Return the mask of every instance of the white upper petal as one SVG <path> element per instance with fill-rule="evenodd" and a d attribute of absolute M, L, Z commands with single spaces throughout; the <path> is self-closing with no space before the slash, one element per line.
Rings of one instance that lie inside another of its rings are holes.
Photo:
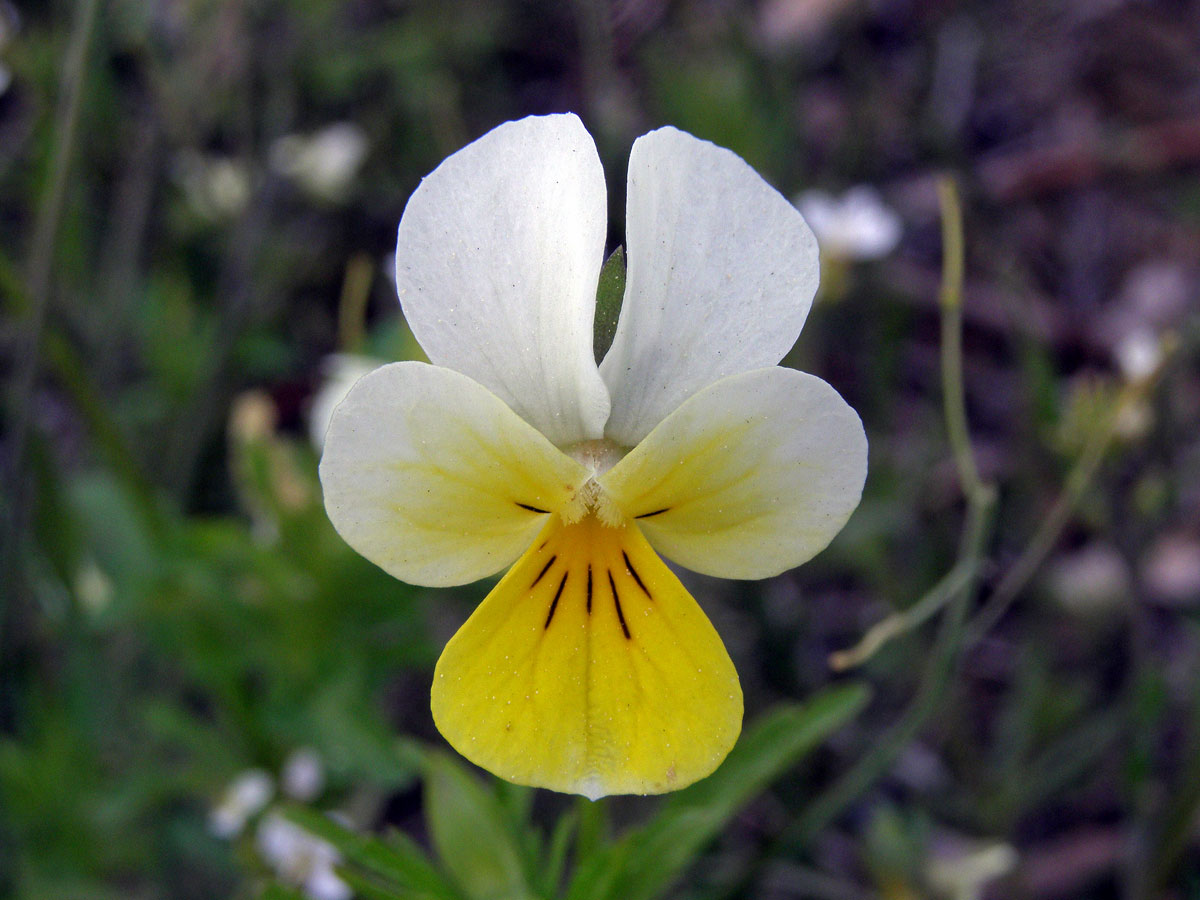
<path fill-rule="evenodd" d="M 443 161 L 411 196 L 399 227 L 396 258 L 397 288 L 407 321 L 432 362 L 460 371 L 482 384 L 559 446 L 602 436 L 609 409 L 609 397 L 595 365 L 592 343 L 595 297 L 606 237 L 607 197 L 602 169 L 593 141 L 575 115 L 553 115 L 505 123 Z"/>
<path fill-rule="evenodd" d="M 548 440 L 481 385 L 453 370 L 414 361 L 386 365 L 359 380 L 334 412 L 326 437 L 320 472 L 326 510 L 336 530 L 355 550 L 397 578 L 416 584 L 442 586 L 466 583 L 496 572 L 511 563 L 528 547 L 548 517 L 544 512 L 557 512 L 589 475 L 583 467 L 550 444 Z"/>
<path fill-rule="evenodd" d="M 803 563 L 825 547 L 840 530 L 858 504 L 866 474 L 867 443 L 859 417 L 827 383 L 814 376 L 777 366 L 727 377 L 703 389 L 680 406 L 599 481 L 628 517 L 633 518 L 656 550 L 680 564 L 701 573 L 728 578 L 764 578 Z"/>
<path fill-rule="evenodd" d="M 617 333 L 600 369 L 613 399 L 606 435 L 622 445 L 633 446 L 687 397 L 721 377 L 778 363 L 795 342 L 807 315 L 818 283 L 818 252 L 814 237 L 795 208 L 734 153 L 669 127 L 649 133 L 634 142 L 629 163 L 627 223 L 628 277 Z"/>

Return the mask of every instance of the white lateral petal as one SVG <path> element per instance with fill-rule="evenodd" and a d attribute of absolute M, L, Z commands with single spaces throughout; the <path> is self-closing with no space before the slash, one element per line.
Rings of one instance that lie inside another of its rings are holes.
<path fill-rule="evenodd" d="M 601 436 L 609 409 L 608 394 L 594 362 L 592 343 L 595 297 L 606 237 L 607 197 L 602 168 L 593 141 L 575 115 L 556 115 L 505 123 L 443 161 L 420 185 L 408 202 L 399 227 L 396 260 L 397 289 L 408 324 L 433 363 L 465 373 L 489 389 L 559 446 Z"/>
<path fill-rule="evenodd" d="M 586 470 L 552 445 L 484 387 L 453 370 L 416 362 L 401 362 L 382 367 L 360 379 L 334 413 L 326 437 L 320 471 L 326 510 L 337 531 L 355 550 L 397 578 L 417 585 L 444 586 L 466 583 L 501 570 L 524 552 L 548 518 L 541 511 L 557 511 L 589 476 Z"/>
<path fill-rule="evenodd" d="M 831 542 L 858 504 L 866 474 L 867 443 L 860 419 L 831 386 L 814 376 L 778 366 L 728 377 L 698 392 L 670 415 L 601 479 L 601 484 L 627 515 L 635 520 L 655 549 L 683 566 L 705 574 L 729 578 L 754 579 L 774 575 L 807 561 Z"/>
<path fill-rule="evenodd" d="M 628 274 L 623 305 L 613 344 L 599 368 L 612 396 L 612 411 L 605 434 L 622 445 L 633 446 L 685 398 L 723 376 L 777 364 L 793 345 L 807 316 L 818 282 L 818 252 L 815 239 L 795 207 L 734 153 L 669 127 L 649 133 L 634 142 L 629 163 L 627 226 Z"/>

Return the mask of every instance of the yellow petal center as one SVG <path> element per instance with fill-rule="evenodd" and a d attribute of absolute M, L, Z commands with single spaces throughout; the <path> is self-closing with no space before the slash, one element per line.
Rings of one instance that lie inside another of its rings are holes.
<path fill-rule="evenodd" d="M 727 754 L 741 729 L 742 697 L 735 670 L 721 641 L 699 606 L 633 525 L 601 493 L 581 504 L 580 516 L 552 515 L 540 535 L 450 641 L 437 664 L 432 692 L 433 715 L 440 732 L 466 758 L 510 781 L 595 797 L 617 793 L 656 793 L 680 788 L 711 773 Z"/>

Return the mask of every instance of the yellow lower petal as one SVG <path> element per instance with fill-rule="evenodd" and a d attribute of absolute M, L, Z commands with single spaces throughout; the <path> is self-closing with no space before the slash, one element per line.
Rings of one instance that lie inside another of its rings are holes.
<path fill-rule="evenodd" d="M 728 754 L 741 728 L 742 696 L 735 669 L 717 633 L 697 604 L 632 523 L 609 527 L 592 514 L 569 526 L 557 514 L 448 644 L 437 664 L 432 691 L 432 711 L 437 728 L 463 756 L 509 781 L 595 797 L 625 793 L 659 793 L 681 788 L 711 773 Z"/>

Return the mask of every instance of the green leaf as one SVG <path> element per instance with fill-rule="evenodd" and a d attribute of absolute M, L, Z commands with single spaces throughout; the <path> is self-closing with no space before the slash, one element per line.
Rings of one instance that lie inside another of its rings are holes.
<path fill-rule="evenodd" d="M 616 876 L 622 865 L 621 861 L 627 849 L 624 843 L 612 843 L 607 800 L 593 801 L 577 796 L 575 809 L 579 822 L 574 850 L 576 862 L 576 869 L 567 894 L 567 900 L 602 900 L 608 896 Z"/>
<path fill-rule="evenodd" d="M 505 818 L 506 831 L 514 837 L 520 855 L 526 883 L 532 884 L 537 882 L 539 877 L 539 862 L 543 848 L 543 836 L 540 830 L 530 822 L 533 801 L 535 793 L 533 788 L 496 779 L 493 785 L 498 804 Z"/>
<path fill-rule="evenodd" d="M 277 883 L 273 883 L 267 885 L 258 896 L 260 900 L 305 900 L 305 895 L 298 891 L 284 886 Z"/>
<path fill-rule="evenodd" d="M 626 840 L 619 843 L 607 845 L 581 859 L 575 876 L 567 894 L 567 900 L 604 900 L 621 897 L 617 886 L 630 854 L 630 845 Z"/>
<path fill-rule="evenodd" d="M 368 877 L 344 866 L 338 866 L 335 873 L 353 892 L 353 896 L 362 900 L 414 900 L 418 897 L 425 900 L 426 894 L 414 894 L 406 889 L 402 894 L 397 890 L 382 887 Z"/>
<path fill-rule="evenodd" d="M 336 871 L 338 877 L 352 889 L 354 897 L 358 900 L 439 900 L 439 895 L 426 893 L 425 891 L 383 885 L 369 876 L 344 866 L 337 866 Z"/>
<path fill-rule="evenodd" d="M 594 354 L 598 365 L 612 344 L 621 310 L 625 287 L 626 266 L 623 248 L 618 247 L 609 257 L 602 267 L 598 283 L 594 321 Z"/>
<path fill-rule="evenodd" d="M 570 809 L 560 816 L 555 825 L 548 842 L 544 860 L 540 870 L 540 885 L 545 896 L 557 896 L 571 843 L 577 831 L 579 819 L 577 809 Z"/>
<path fill-rule="evenodd" d="M 670 797 L 653 821 L 625 835 L 620 844 L 627 850 L 619 875 L 604 894 L 571 891 L 571 897 L 606 897 L 624 900 L 648 900 L 659 895 L 677 879 L 742 806 L 796 764 L 864 707 L 870 696 L 866 686 L 854 683 L 830 688 L 805 703 L 778 708 L 761 718 L 741 739 L 715 774 Z M 581 878 L 589 867 L 581 867 Z"/>
<path fill-rule="evenodd" d="M 380 850 L 388 852 L 387 856 L 380 855 L 372 858 L 379 860 L 374 869 L 382 874 L 389 874 L 381 864 L 385 861 L 391 866 L 390 874 L 393 879 L 399 881 L 401 873 L 408 879 L 407 883 L 415 888 L 419 888 L 440 897 L 458 896 L 441 872 L 436 869 L 423 850 L 411 838 L 399 831 L 391 831 L 383 838 Z"/>
<path fill-rule="evenodd" d="M 529 897 L 532 893 L 526 880 L 518 849 L 503 809 L 495 794 L 489 791 L 459 763 L 440 753 L 428 753 L 427 759 L 425 808 L 432 842 L 445 868 L 472 900 L 506 900 Z"/>
<path fill-rule="evenodd" d="M 398 832 L 388 835 L 386 839 L 355 833 L 322 814 L 304 807 L 291 807 L 286 812 L 287 817 L 301 827 L 334 846 L 341 853 L 348 864 L 390 883 L 407 892 L 404 896 L 412 896 L 412 892 L 442 900 L 458 900 L 459 895 L 414 842 Z"/>

